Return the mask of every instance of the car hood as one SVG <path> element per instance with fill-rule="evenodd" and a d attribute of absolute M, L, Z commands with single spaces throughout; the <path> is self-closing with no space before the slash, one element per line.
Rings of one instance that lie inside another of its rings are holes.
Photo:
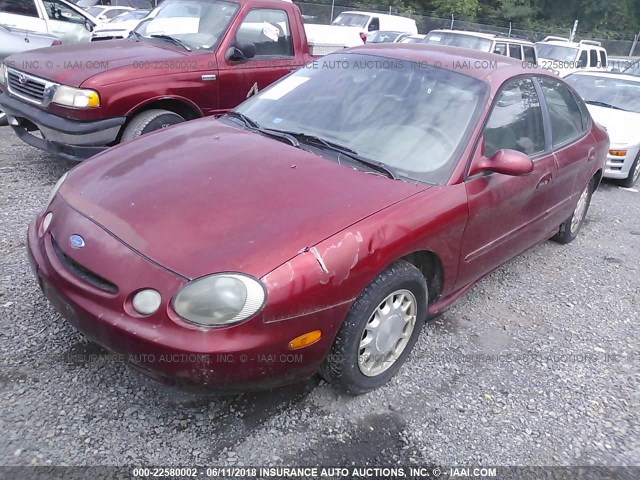
<path fill-rule="evenodd" d="M 632 145 L 640 143 L 640 114 L 638 113 L 591 105 L 588 104 L 587 107 L 595 121 L 606 127 L 612 145 Z"/>
<path fill-rule="evenodd" d="M 160 41 L 138 41 L 125 39 L 121 40 L 104 41 L 64 45 L 17 54 L 9 57 L 7 63 L 20 66 L 19 70 L 62 84 L 78 87 L 91 78 L 106 71 L 112 71 L 118 68 L 132 66 L 137 62 L 146 61 L 162 61 L 183 58 L 188 52 L 182 52 L 173 47 Z M 139 68 L 139 76 L 148 76 L 149 72 Z"/>
<path fill-rule="evenodd" d="M 213 119 L 202 119 L 148 135 L 112 149 L 75 168 L 59 191 L 69 205 L 90 218 L 137 251 L 159 264 L 187 278 L 194 278 L 215 272 L 238 271 L 260 277 L 310 247 L 372 214 L 429 187 L 393 180 L 377 175 L 354 170 L 272 139 L 229 126 Z"/>

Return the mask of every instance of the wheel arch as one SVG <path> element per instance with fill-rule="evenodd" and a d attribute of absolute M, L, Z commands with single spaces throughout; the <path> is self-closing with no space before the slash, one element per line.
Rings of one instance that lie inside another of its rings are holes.
<path fill-rule="evenodd" d="M 444 270 L 442 262 L 439 256 L 434 252 L 430 250 L 419 250 L 404 256 L 399 259 L 410 263 L 420 270 L 427 282 L 429 303 L 432 303 L 440 297 L 444 283 Z"/>

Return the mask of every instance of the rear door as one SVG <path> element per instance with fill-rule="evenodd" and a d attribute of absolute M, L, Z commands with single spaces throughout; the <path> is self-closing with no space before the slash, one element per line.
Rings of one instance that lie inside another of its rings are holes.
<path fill-rule="evenodd" d="M 235 33 L 235 39 L 228 45 L 254 44 L 256 53 L 254 57 L 241 62 L 229 60 L 224 57 L 227 45 L 220 49 L 222 55 L 218 60 L 220 67 L 220 109 L 224 111 L 233 108 L 250 96 L 265 88 L 299 66 L 300 62 L 296 60 L 290 20 L 285 9 L 261 8 L 250 9 Z"/>
<path fill-rule="evenodd" d="M 538 77 L 537 81 L 541 88 L 551 129 L 551 141 L 558 167 L 557 180 L 551 186 L 550 198 L 551 202 L 549 214 L 551 221 L 559 225 L 569 217 L 573 209 L 576 195 L 582 192 L 588 181 L 591 170 L 591 163 L 596 159 L 596 149 L 594 140 L 590 133 L 590 121 L 586 107 L 582 112 L 577 100 L 569 88 L 561 81 L 548 77 Z"/>
<path fill-rule="evenodd" d="M 0 0 L 0 24 L 13 28 L 21 30 L 26 30 L 36 32 L 47 33 L 47 26 L 45 21 L 41 17 L 35 0 Z"/>
<path fill-rule="evenodd" d="M 556 163 L 545 133 L 542 108 L 538 92 L 531 77 L 523 77 L 508 81 L 498 94 L 475 156 L 491 156 L 500 149 L 511 149 L 526 153 L 533 160 L 534 170 L 531 174 L 517 177 L 493 173 L 479 174 L 466 180 L 469 211 L 469 219 L 463 236 L 460 267 L 457 283 L 458 288 L 473 282 L 533 245 L 545 239 L 550 233 L 550 228 L 546 221 L 546 213 L 549 203 L 549 191 L 556 173 Z"/>

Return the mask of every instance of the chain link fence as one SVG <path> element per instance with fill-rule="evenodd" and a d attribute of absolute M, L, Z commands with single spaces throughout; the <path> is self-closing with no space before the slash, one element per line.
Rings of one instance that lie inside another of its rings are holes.
<path fill-rule="evenodd" d="M 435 29 L 450 28 L 519 37 L 527 39 L 534 42 L 539 41 L 550 35 L 568 37 L 570 36 L 572 25 L 568 25 L 566 29 L 550 29 L 544 32 L 520 28 L 517 24 L 501 23 L 479 23 L 453 17 L 445 18 L 423 15 L 411 12 L 410 17 L 416 20 L 418 31 L 423 34 Z M 306 23 L 329 24 L 338 15 L 342 12 L 352 10 L 364 10 L 374 12 L 390 14 L 398 14 L 398 11 L 391 7 L 386 9 L 371 7 L 360 7 L 352 5 L 322 4 L 296 1 L 302 12 Z M 599 40 L 610 56 L 626 57 L 633 55 L 635 45 L 632 37 L 628 40 L 609 40 L 586 37 L 582 38 L 578 33 L 576 37 L 576 42 L 582 39 Z M 640 52 L 640 48 L 635 48 L 635 52 Z M 400 14 L 407 16 L 405 12 Z"/>

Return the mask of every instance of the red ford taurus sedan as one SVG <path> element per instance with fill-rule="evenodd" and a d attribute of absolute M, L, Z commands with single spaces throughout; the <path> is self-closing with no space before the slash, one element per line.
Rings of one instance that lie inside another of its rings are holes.
<path fill-rule="evenodd" d="M 223 389 L 266 387 L 319 373 L 353 395 L 368 391 L 388 382 L 407 358 L 427 317 L 445 309 L 484 276 L 533 245 L 551 238 L 569 244 L 581 229 L 593 192 L 600 182 L 609 142 L 606 132 L 593 122 L 581 98 L 560 79 L 542 70 L 525 70 L 515 60 L 474 51 L 402 44 L 390 46 L 366 46 L 326 56 L 251 98 L 225 117 L 195 121 L 157 132 L 114 148 L 73 169 L 58 182 L 44 210 L 31 223 L 28 234 L 29 259 L 43 291 L 62 316 L 92 340 L 125 358 L 149 375 L 169 383 Z"/>

